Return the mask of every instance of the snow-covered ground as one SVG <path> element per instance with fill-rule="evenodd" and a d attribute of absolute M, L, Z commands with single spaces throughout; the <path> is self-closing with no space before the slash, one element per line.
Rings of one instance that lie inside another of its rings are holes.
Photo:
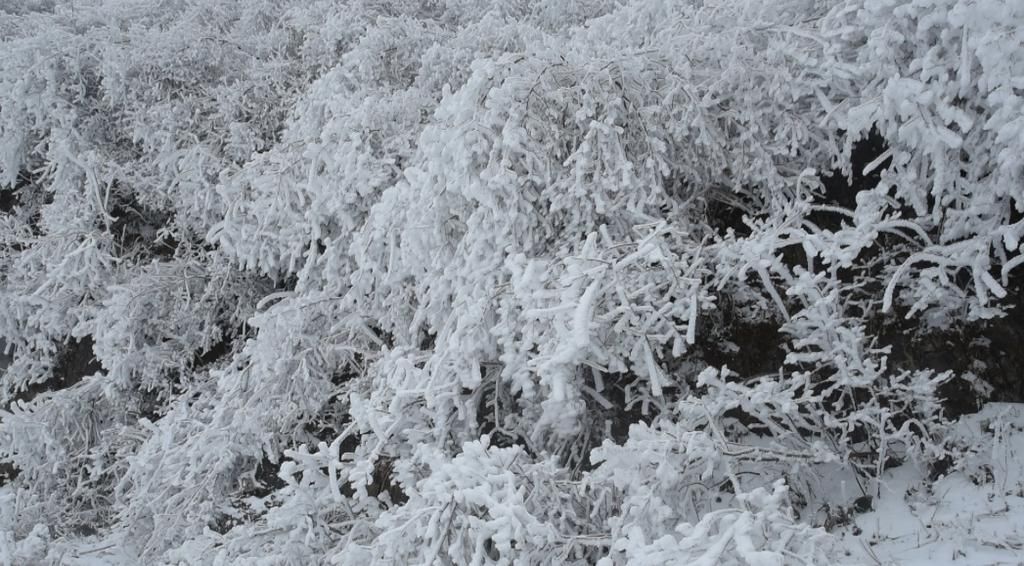
<path fill-rule="evenodd" d="M 992 565 L 1001 564 L 1024 565 L 1024 416 L 1024 404 L 988 404 L 980 413 L 962 418 L 955 436 L 974 452 L 962 468 L 932 482 L 927 472 L 905 465 L 890 471 L 874 510 L 858 515 L 838 533 L 851 560 L 867 564 L 931 565 L 948 564 Z"/>

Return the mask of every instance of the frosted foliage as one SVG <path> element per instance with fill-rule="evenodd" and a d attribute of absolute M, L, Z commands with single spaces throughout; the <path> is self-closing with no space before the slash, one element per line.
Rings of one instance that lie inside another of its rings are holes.
<path fill-rule="evenodd" d="M 830 564 L 844 560 L 818 511 L 881 495 L 893 461 L 925 466 L 957 461 L 942 389 L 978 376 L 897 361 L 891 336 L 1000 320 L 1017 305 L 1024 212 L 1024 4 L 1007 0 L 376 1 L 0 0 L 0 564 L 58 564 L 70 556 L 113 564 L 600 564 Z M 850 493 L 824 488 L 829 477 L 844 477 Z M 867 141 L 880 147 L 867 164 L 857 154 Z"/>
<path fill-rule="evenodd" d="M 889 141 L 891 162 L 874 193 L 876 201 L 893 194 L 901 205 L 913 209 L 913 222 L 922 234 L 914 252 L 904 259 L 885 291 L 884 304 L 888 309 L 896 300 L 911 305 L 911 314 L 934 306 L 941 310 L 967 310 L 970 317 L 989 318 L 1001 314 L 997 301 L 1006 296 L 1010 273 L 1024 260 L 1017 251 L 1024 228 L 1020 218 L 1024 177 L 1021 158 L 1024 141 L 1020 77 L 1024 74 L 1024 54 L 1019 47 L 1022 39 L 1019 23 L 1024 14 L 1024 7 L 1015 2 L 972 2 L 945 0 L 934 2 L 870 2 L 860 11 L 854 2 L 832 15 L 840 40 L 834 48 L 837 58 L 854 60 L 859 67 L 879 78 L 873 94 L 847 106 L 842 125 L 857 133 L 876 127 Z M 954 283 L 954 275 L 962 270 L 970 275 L 969 292 L 965 293 Z M 918 276 L 916 285 L 899 285 L 913 271 Z M 866 193 L 860 206 L 876 206 Z"/>

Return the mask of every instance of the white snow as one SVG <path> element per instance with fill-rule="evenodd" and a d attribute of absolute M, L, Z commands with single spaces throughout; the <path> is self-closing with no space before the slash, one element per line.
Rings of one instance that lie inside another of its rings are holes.
<path fill-rule="evenodd" d="M 986 565 L 1020 565 L 1024 559 L 1024 410 L 1024 404 L 991 403 L 979 413 L 961 418 L 955 438 L 978 450 L 961 469 L 932 482 L 927 479 L 927 472 L 906 464 L 887 473 L 883 486 L 883 492 L 872 511 L 858 515 L 838 533 L 849 559 L 869 564 L 917 566 L 933 566 L 941 564 Z"/>

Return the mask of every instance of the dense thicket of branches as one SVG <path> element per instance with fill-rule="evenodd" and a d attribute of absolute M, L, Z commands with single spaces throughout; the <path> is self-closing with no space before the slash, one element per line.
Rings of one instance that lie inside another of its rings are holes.
<path fill-rule="evenodd" d="M 941 391 L 983 391 L 987 359 L 947 368 L 908 353 L 917 339 L 995 323 L 1017 305 L 1024 215 L 1024 5 L 1017 0 L 622 0 L 534 1 L 0 0 L 0 334 L 10 361 L 0 380 L 0 461 L 10 478 L 0 497 L 0 557 L 15 565 L 53 561 L 88 537 L 118 545 L 145 564 L 728 564 L 832 563 L 831 540 L 812 510 L 876 494 L 878 476 L 894 461 L 955 462 Z M 848 493 L 817 489 L 818 477 L 847 476 Z"/>

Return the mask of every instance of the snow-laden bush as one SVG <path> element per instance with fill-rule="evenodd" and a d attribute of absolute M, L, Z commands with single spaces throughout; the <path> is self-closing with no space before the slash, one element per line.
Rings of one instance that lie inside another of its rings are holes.
<path fill-rule="evenodd" d="M 958 376 L 935 366 L 904 367 L 890 361 L 893 334 L 1006 316 L 1019 287 L 1024 131 L 1024 8 L 1006 0 L 760 0 L 340 2 L 89 0 L 0 6 L 0 339 L 13 359 L 0 380 L 0 464 L 14 470 L 0 516 L 0 557 L 12 562 L 47 562 L 87 538 L 146 563 L 265 564 L 667 564 L 822 564 L 839 559 L 814 510 L 878 494 L 886 467 L 908 459 L 923 465 L 952 457 L 940 390 Z M 818 477 L 848 477 L 857 494 L 815 490 Z M 884 145 L 867 163 L 855 157 L 866 139 Z"/>
<path fill-rule="evenodd" d="M 950 317 L 988 318 L 1005 313 L 997 301 L 1006 296 L 1010 273 L 1024 261 L 1018 252 L 1024 228 L 1020 215 L 1023 210 L 1021 151 L 1024 147 L 1024 99 L 1020 95 L 1024 61 L 1019 29 L 1024 7 L 1013 1 L 970 2 L 963 0 L 931 2 L 850 2 L 831 13 L 826 25 L 835 43 L 829 47 L 832 59 L 853 63 L 863 75 L 874 79 L 860 96 L 833 109 L 840 125 L 855 139 L 876 128 L 890 147 L 872 166 L 885 166 L 879 185 L 858 198 L 858 209 L 879 210 L 862 219 L 872 223 L 901 220 L 915 242 L 886 285 L 883 304 L 886 311 L 895 304 L 907 305 L 910 314 L 928 310 L 923 318 L 933 324 L 947 324 Z M 914 284 L 906 284 L 912 273 Z"/>

